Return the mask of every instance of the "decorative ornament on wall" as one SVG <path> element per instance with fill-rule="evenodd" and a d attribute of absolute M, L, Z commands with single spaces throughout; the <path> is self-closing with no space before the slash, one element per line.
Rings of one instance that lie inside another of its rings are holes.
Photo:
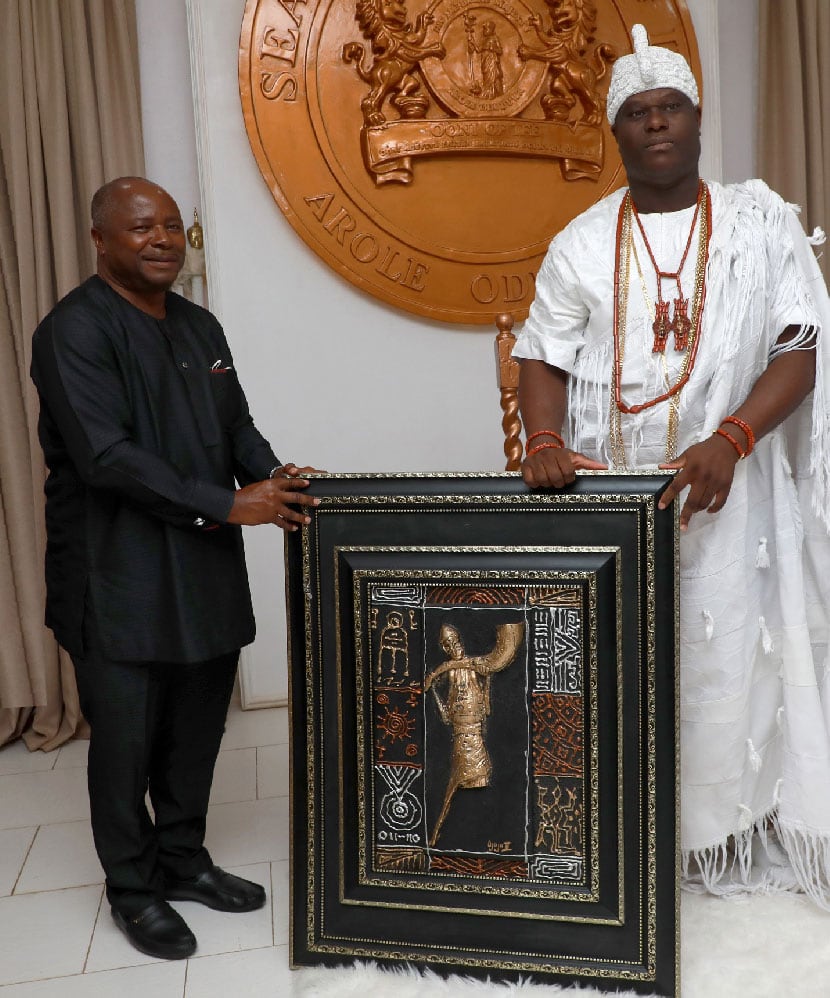
<path fill-rule="evenodd" d="M 198 210 L 193 208 L 193 224 L 186 230 L 187 240 L 184 264 L 172 289 L 200 306 L 207 307 L 206 269 L 204 242 L 204 231 L 199 219 Z"/>
<path fill-rule="evenodd" d="M 247 132 L 257 163 L 279 207 L 304 241 L 343 277 L 375 297 L 422 316 L 454 323 L 491 323 L 495 312 L 509 311 L 522 320 L 533 298 L 535 275 L 552 236 L 580 212 L 624 182 L 624 174 L 604 113 L 610 67 L 616 57 L 631 51 L 630 25 L 644 22 L 652 42 L 683 52 L 700 79 L 698 54 L 691 21 L 684 0 L 384 0 L 247 0 L 240 40 L 239 67 L 240 93 Z"/>

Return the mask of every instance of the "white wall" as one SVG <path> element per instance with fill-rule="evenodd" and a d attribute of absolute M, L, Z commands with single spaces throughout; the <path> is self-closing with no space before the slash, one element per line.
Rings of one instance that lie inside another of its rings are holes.
<path fill-rule="evenodd" d="M 759 0 L 722 0 L 718 6 L 720 93 L 720 109 L 723 126 L 723 182 L 738 182 L 758 175 L 756 158 L 757 134 L 759 16 Z"/>
<path fill-rule="evenodd" d="M 314 464 L 330 471 L 496 470 L 503 467 L 492 330 L 435 323 L 398 311 L 361 292 L 337 276 L 301 241 L 279 211 L 258 171 L 245 134 L 238 93 L 237 54 L 243 0 L 138 0 L 147 173 L 175 194 L 184 212 L 199 202 L 192 188 L 193 155 L 187 147 L 194 114 L 183 78 L 183 59 L 189 43 L 184 31 L 184 9 L 187 1 L 200 162 L 200 176 L 211 304 L 223 322 L 257 422 L 282 459 Z M 250 706 L 283 701 L 287 694 L 282 539 L 275 527 L 246 530 L 248 560 L 258 627 L 258 639 L 242 658 L 243 702 Z M 692 0 L 690 4 L 711 93 L 717 92 L 718 59 L 704 59 L 718 40 L 717 0 Z M 711 176 L 720 169 L 721 135 L 704 132 L 704 171 Z"/>
<path fill-rule="evenodd" d="M 211 303 L 224 323 L 255 418 L 282 459 L 312 464 L 330 471 L 495 470 L 503 466 L 491 333 L 421 320 L 373 300 L 333 273 L 296 235 L 274 202 L 251 154 L 241 115 L 237 79 L 237 50 L 243 5 L 222 0 L 193 0 L 190 9 L 194 39 L 203 132 L 200 136 Z M 282 540 L 276 529 L 256 528 L 247 532 L 247 548 L 259 637 L 242 662 L 243 692 L 248 703 L 268 701 L 287 695 Z"/>
<path fill-rule="evenodd" d="M 143 131 L 146 176 L 158 183 L 172 195 L 179 205 L 186 225 L 191 225 L 194 207 L 201 211 L 201 197 L 199 184 L 185 0 L 136 0 Z"/>

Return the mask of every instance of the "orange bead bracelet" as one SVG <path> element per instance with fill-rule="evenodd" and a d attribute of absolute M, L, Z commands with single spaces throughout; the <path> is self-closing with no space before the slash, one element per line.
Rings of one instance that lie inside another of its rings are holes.
<path fill-rule="evenodd" d="M 735 449 L 739 456 L 739 461 L 745 458 L 748 451 L 744 451 L 735 437 L 728 432 L 718 427 L 713 433 L 713 435 L 719 435 L 728 441 Z"/>
<path fill-rule="evenodd" d="M 746 451 L 741 455 L 745 457 L 752 453 L 755 445 L 755 436 L 751 427 L 748 423 L 736 416 L 732 415 L 723 418 L 722 423 L 730 423 L 736 426 L 743 431 L 747 439 Z"/>
<path fill-rule="evenodd" d="M 541 436 L 549 436 L 554 437 L 557 442 L 554 446 L 564 447 L 564 440 L 560 434 L 552 430 L 539 430 L 529 435 L 526 442 L 526 452 L 529 457 L 531 450 L 530 445 L 531 441 Z M 549 447 L 553 445 L 545 445 Z"/>
<path fill-rule="evenodd" d="M 527 451 L 527 457 L 531 456 L 545 449 L 562 449 L 563 445 L 558 443 L 540 443 Z"/>

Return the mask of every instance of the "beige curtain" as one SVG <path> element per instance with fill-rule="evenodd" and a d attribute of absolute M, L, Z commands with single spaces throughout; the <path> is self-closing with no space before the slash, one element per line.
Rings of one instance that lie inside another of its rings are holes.
<path fill-rule="evenodd" d="M 44 589 L 43 461 L 36 433 L 38 403 L 29 375 L 32 331 L 55 302 L 94 271 L 94 255 L 89 235 L 89 202 L 96 188 L 118 175 L 144 173 L 134 0 L 2 0 L 0 7 L 0 744 L 22 735 L 30 748 L 50 749 L 84 730 L 71 663 L 43 625 Z"/>
<path fill-rule="evenodd" d="M 818 225 L 830 232 L 830 0 L 760 0 L 759 172 L 762 177 L 787 200 L 802 205 L 802 221 L 808 232 Z M 824 248 L 820 260 L 826 279 L 830 279 L 830 246 L 829 242 Z"/>

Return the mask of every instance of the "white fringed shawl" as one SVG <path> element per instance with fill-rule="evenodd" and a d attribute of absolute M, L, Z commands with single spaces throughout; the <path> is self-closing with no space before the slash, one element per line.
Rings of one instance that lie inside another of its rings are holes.
<path fill-rule="evenodd" d="M 691 880 L 715 893 L 792 888 L 796 883 L 821 906 L 830 909 L 830 680 L 826 668 L 830 590 L 830 307 L 821 275 L 794 211 L 759 180 L 728 187 L 711 184 L 713 219 L 703 327 L 696 368 L 680 399 L 679 451 L 706 437 L 741 404 L 771 359 L 782 351 L 808 347 L 817 338 L 816 390 L 785 423 L 759 441 L 750 459 L 739 463 L 728 502 L 719 514 L 697 513 L 681 540 L 681 667 L 682 843 L 685 869 Z M 610 465 L 609 410 L 612 361 L 614 238 L 622 192 L 615 193 L 579 217 L 554 240 L 537 279 L 537 296 L 513 354 L 538 359 L 570 372 L 568 445 Z M 650 318 L 633 266 L 622 393 L 629 403 L 658 394 L 665 377 L 651 349 Z M 662 462 L 668 413 L 665 404 L 622 419 L 628 467 L 641 468 Z M 693 214 L 688 211 L 642 218 L 660 266 L 672 270 L 682 253 Z M 788 325 L 796 325 L 799 335 L 781 347 L 775 342 Z M 694 285 L 694 262 L 691 258 L 683 272 L 684 290 Z M 668 362 L 678 367 L 680 356 L 667 349 Z M 649 293 L 653 299 L 657 285 L 652 273 Z M 648 260 L 641 242 L 639 260 Z"/>

